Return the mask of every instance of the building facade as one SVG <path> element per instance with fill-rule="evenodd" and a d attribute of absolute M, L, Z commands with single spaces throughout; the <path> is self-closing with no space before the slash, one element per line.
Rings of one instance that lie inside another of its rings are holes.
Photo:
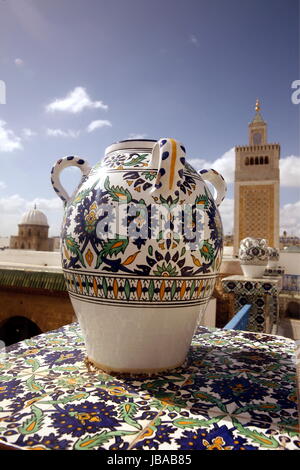
<path fill-rule="evenodd" d="M 256 113 L 249 125 L 249 144 L 246 146 L 237 146 L 235 149 L 235 170 L 234 193 L 234 256 L 238 255 L 240 241 L 247 237 L 265 238 L 269 246 L 279 248 L 279 184 L 280 180 L 279 171 L 280 147 L 279 143 L 268 143 L 267 138 L 267 126 L 262 117 L 260 111 L 260 104 L 257 99 L 255 109 Z"/>
<path fill-rule="evenodd" d="M 10 249 L 20 249 L 42 251 L 54 251 L 54 238 L 48 238 L 49 227 L 46 215 L 35 207 L 24 214 L 18 226 L 18 236 L 10 236 Z"/>

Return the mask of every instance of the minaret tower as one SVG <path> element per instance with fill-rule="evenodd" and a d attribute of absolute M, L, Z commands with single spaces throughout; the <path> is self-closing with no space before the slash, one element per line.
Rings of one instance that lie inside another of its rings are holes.
<path fill-rule="evenodd" d="M 255 108 L 255 115 L 253 119 L 249 124 L 249 145 L 245 146 L 236 146 L 235 151 L 234 214 L 234 255 L 238 255 L 239 245 L 241 240 L 246 237 L 266 238 L 269 246 L 279 248 L 279 171 L 280 145 L 277 143 L 267 143 L 267 125 L 260 112 L 261 106 L 257 98 Z"/>

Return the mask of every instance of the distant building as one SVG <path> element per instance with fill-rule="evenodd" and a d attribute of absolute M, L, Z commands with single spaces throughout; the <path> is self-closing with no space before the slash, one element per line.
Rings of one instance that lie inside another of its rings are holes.
<path fill-rule="evenodd" d="M 224 246 L 233 246 L 233 236 L 232 234 L 228 234 L 224 236 Z"/>
<path fill-rule="evenodd" d="M 48 238 L 49 224 L 46 215 L 35 207 L 24 214 L 18 226 L 18 236 L 10 236 L 10 248 L 15 249 L 20 249 L 42 251 L 54 251 L 54 238 Z"/>
<path fill-rule="evenodd" d="M 269 246 L 279 248 L 279 169 L 280 147 L 279 143 L 267 143 L 267 126 L 262 117 L 260 111 L 260 104 L 257 99 L 255 109 L 256 113 L 252 121 L 249 125 L 249 145 L 245 146 L 237 146 L 235 149 L 235 172 L 234 217 L 234 255 L 238 255 L 239 245 L 241 240 L 246 237 L 265 238 Z"/>
<path fill-rule="evenodd" d="M 288 248 L 297 248 L 299 251 L 300 247 L 300 238 L 296 236 L 288 235 L 286 231 L 284 231 L 282 236 L 280 236 L 280 247 L 281 249 Z"/>

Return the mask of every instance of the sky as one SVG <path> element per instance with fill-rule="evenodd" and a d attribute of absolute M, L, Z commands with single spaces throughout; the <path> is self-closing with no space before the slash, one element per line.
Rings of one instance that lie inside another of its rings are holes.
<path fill-rule="evenodd" d="M 233 225 L 234 146 L 248 144 L 248 124 L 253 118 L 256 97 L 261 100 L 261 113 L 268 126 L 268 141 L 281 143 L 281 184 L 280 193 L 281 215 L 281 232 L 286 229 L 289 234 L 300 236 L 300 192 L 299 105 L 292 102 L 292 83 L 300 78 L 299 55 L 299 0 L 104 0 L 0 0 L 0 85 L 5 83 L 5 105 L 0 94 L 0 237 L 17 233 L 17 225 L 23 213 L 36 204 L 48 217 L 51 235 L 59 235 L 63 211 L 61 201 L 55 194 L 50 183 L 50 170 L 56 159 L 68 155 L 80 155 L 93 165 L 103 158 L 106 147 L 119 140 L 138 137 L 154 139 L 172 137 L 182 142 L 187 150 L 187 160 L 198 169 L 212 167 L 223 174 L 228 184 L 228 194 L 220 207 L 225 233 L 231 233 Z M 62 181 L 70 193 L 79 179 L 78 170 L 66 169 L 62 176 Z"/>

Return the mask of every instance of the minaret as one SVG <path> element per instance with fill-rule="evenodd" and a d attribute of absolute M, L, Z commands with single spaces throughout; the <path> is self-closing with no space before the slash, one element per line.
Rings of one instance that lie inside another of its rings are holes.
<path fill-rule="evenodd" d="M 257 98 L 255 108 L 255 115 L 253 119 L 249 124 L 249 145 L 245 146 L 236 146 L 235 151 L 234 216 L 234 255 L 238 255 L 239 245 L 241 240 L 246 237 L 254 237 L 267 239 L 268 245 L 279 248 L 279 171 L 280 145 L 277 143 L 267 143 L 267 124 L 263 119 L 261 113 L 261 105 Z"/>

